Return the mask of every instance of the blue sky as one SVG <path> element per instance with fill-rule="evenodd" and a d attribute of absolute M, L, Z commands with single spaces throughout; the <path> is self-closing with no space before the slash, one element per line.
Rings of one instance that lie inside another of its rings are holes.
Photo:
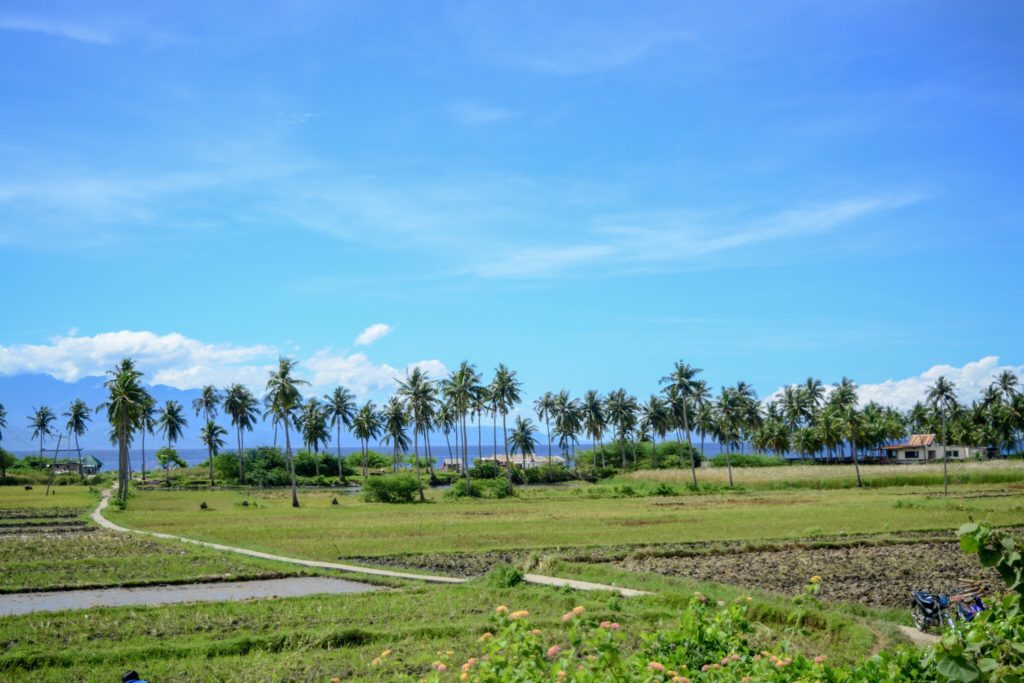
<path fill-rule="evenodd" d="M 122 353 L 138 355 L 151 378 L 183 388 L 239 378 L 257 385 L 278 352 L 294 355 L 320 387 L 345 381 L 365 396 L 386 394 L 390 377 L 417 361 L 438 373 L 468 358 L 486 371 L 502 361 L 517 369 L 531 397 L 547 389 L 626 388 L 645 396 L 678 358 L 703 368 L 712 384 L 750 381 L 762 395 L 812 374 L 831 383 L 845 374 L 885 395 L 886 380 L 911 381 L 902 394 L 919 391 L 935 365 L 978 387 L 996 367 L 1020 368 L 1024 187 L 1024 6 L 1015 2 L 705 3 L 436 3 L 302 2 L 280 3 L 9 2 L 0 2 L 0 374 L 45 372 L 70 380 L 99 371 Z M 357 344 L 358 335 L 375 323 L 383 334 Z"/>

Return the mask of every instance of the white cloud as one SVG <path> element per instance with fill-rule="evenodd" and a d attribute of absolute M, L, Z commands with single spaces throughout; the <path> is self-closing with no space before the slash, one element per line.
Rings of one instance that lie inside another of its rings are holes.
<path fill-rule="evenodd" d="M 468 125 L 479 125 L 498 122 L 517 117 L 517 112 L 502 107 L 486 105 L 472 102 L 460 102 L 451 106 L 450 110 L 457 120 Z"/>
<path fill-rule="evenodd" d="M 916 402 L 924 402 L 930 388 L 941 375 L 955 385 L 958 398 L 962 403 L 969 403 L 979 398 L 987 387 L 989 387 L 997 375 L 1006 370 L 1012 371 L 1019 376 L 1024 376 L 1024 365 L 1010 365 L 1000 364 L 998 356 L 986 356 L 977 361 L 969 362 L 960 367 L 949 365 L 935 365 L 919 375 L 902 379 L 888 379 L 879 383 L 858 385 L 858 395 L 861 407 L 873 401 L 882 405 L 894 407 L 901 410 L 909 410 Z M 778 399 L 782 392 L 781 388 L 764 400 Z M 826 391 L 830 392 L 832 387 L 826 385 Z"/>
<path fill-rule="evenodd" d="M 389 334 L 392 329 L 388 324 L 382 323 L 375 323 L 368 327 L 359 334 L 355 341 L 356 345 L 366 346 L 371 344 Z"/>
<path fill-rule="evenodd" d="M 89 336 L 66 335 L 53 338 L 48 344 L 0 345 L 0 374 L 46 373 L 64 381 L 76 381 L 82 377 L 102 374 L 124 357 L 132 357 L 153 383 L 164 383 L 181 388 L 197 386 L 201 381 L 190 383 L 185 380 L 191 375 L 198 377 L 204 369 L 212 375 L 205 383 L 236 377 L 233 371 L 243 369 L 242 364 L 272 356 L 276 349 L 265 345 L 243 346 L 206 343 L 175 333 L 160 335 L 147 331 L 122 330 Z"/>
<path fill-rule="evenodd" d="M 79 24 L 41 17 L 13 16 L 0 17 L 0 29 L 12 31 L 37 33 L 82 42 L 100 45 L 108 45 L 112 43 L 112 38 L 110 34 L 101 30 Z"/>
<path fill-rule="evenodd" d="M 375 364 L 364 354 L 359 352 L 350 354 L 338 353 L 326 349 L 317 352 L 302 364 L 313 372 L 311 380 L 312 386 L 326 388 L 340 384 L 353 391 L 357 396 L 364 397 L 374 393 L 388 391 L 395 387 L 397 378 L 403 377 L 406 371 L 417 367 L 424 371 L 433 379 L 439 379 L 448 373 L 446 367 L 439 360 L 424 360 L 408 364 L 405 368 L 399 369 L 387 364 Z"/>
<path fill-rule="evenodd" d="M 69 334 L 53 338 L 45 344 L 0 345 L 0 375 L 43 373 L 71 383 L 87 376 L 102 375 L 123 358 L 132 357 L 147 382 L 188 390 L 209 384 L 222 386 L 236 381 L 244 384 L 261 394 L 269 371 L 275 369 L 279 348 L 265 345 L 242 346 L 201 342 L 178 333 L 159 335 L 152 332 L 124 330 L 88 336 Z M 303 394 L 316 395 L 341 383 L 361 397 L 393 389 L 396 378 L 417 367 L 436 379 L 447 375 L 447 368 L 438 360 L 421 360 L 399 367 L 372 361 L 363 353 L 339 353 L 323 348 L 300 362 L 298 376 L 311 381 L 311 386 Z M 363 333 L 381 336 L 391 329 L 385 325 L 382 333 L 375 324 Z"/>
<path fill-rule="evenodd" d="M 875 384 L 867 384 L 859 386 L 859 395 L 862 403 L 873 401 L 903 409 L 908 409 L 918 401 L 924 401 L 928 391 L 938 377 L 943 376 L 955 385 L 958 398 L 962 403 L 977 400 L 998 374 L 1005 370 L 1009 370 L 1019 375 L 1024 375 L 1024 365 L 1000 365 L 998 356 L 986 356 L 977 361 L 969 362 L 960 367 L 948 365 L 935 365 L 918 376 L 897 380 L 888 380 Z"/>

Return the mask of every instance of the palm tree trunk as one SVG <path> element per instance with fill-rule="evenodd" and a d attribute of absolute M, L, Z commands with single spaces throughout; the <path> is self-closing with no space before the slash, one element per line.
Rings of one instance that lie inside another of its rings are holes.
<path fill-rule="evenodd" d="M 467 416 L 463 413 L 462 420 L 463 456 L 464 470 L 466 485 L 466 490 L 467 496 L 470 496 L 471 490 L 471 479 L 469 470 L 468 447 L 468 433 Z"/>
<path fill-rule="evenodd" d="M 943 475 L 944 495 L 948 495 L 948 454 L 947 447 L 948 437 L 946 431 L 947 431 L 945 415 L 943 415 L 942 427 L 943 447 Z"/>
<path fill-rule="evenodd" d="M 338 471 L 339 481 L 342 481 L 344 479 L 343 472 L 341 451 L 340 436 L 341 423 L 339 422 L 337 425 L 337 455 Z"/>
<path fill-rule="evenodd" d="M 244 442 L 241 425 L 236 428 L 237 435 L 238 447 L 239 475 L 239 483 L 244 485 Z"/>
<path fill-rule="evenodd" d="M 142 481 L 145 482 L 146 480 L 145 451 L 145 436 L 146 430 L 145 425 L 141 431 L 142 449 L 142 458 L 141 463 L 142 467 L 141 469 Z M 81 467 L 81 453 L 79 448 L 80 469 Z M 78 437 L 76 433 L 76 448 L 78 443 Z"/>
<path fill-rule="evenodd" d="M 84 472 L 82 456 L 82 452 L 79 443 L 79 437 L 76 431 L 75 438 L 76 450 L 78 454 L 79 463 L 80 467 L 80 480 L 84 482 Z"/>
<path fill-rule="evenodd" d="M 425 499 L 420 472 L 420 465 L 418 451 L 418 429 L 414 428 L 414 455 L 416 463 L 416 475 L 419 491 L 420 501 L 425 503 Z"/>
<path fill-rule="evenodd" d="M 627 463 L 626 459 L 625 446 L 624 436 L 623 432 L 620 427 L 619 434 L 619 439 L 621 462 L 621 466 L 624 471 L 627 467 Z"/>
<path fill-rule="evenodd" d="M 297 487 L 294 460 L 292 453 L 290 442 L 290 435 L 287 415 L 284 416 L 283 423 L 285 436 L 287 461 L 289 465 L 291 482 L 292 496 L 292 506 L 296 508 L 300 507 L 297 495 Z"/>
<path fill-rule="evenodd" d="M 854 464 L 857 484 L 857 488 L 862 487 L 862 483 L 861 476 L 859 470 L 859 465 L 857 455 L 857 449 L 856 440 L 852 438 L 851 443 L 851 453 Z"/>
<path fill-rule="evenodd" d="M 549 417 L 545 416 L 546 427 L 547 431 L 548 451 L 549 464 L 552 453 L 551 433 L 550 426 L 550 421 Z"/>

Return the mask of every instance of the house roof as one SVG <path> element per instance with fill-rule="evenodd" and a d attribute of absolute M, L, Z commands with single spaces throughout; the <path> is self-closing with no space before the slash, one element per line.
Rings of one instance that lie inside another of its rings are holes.
<path fill-rule="evenodd" d="M 888 450 L 892 451 L 897 450 L 919 448 L 932 446 L 935 441 L 935 434 L 913 434 L 909 441 L 905 443 L 883 446 L 881 450 Z"/>
<path fill-rule="evenodd" d="M 92 455 L 87 455 L 83 457 L 83 465 L 86 466 L 96 467 L 98 469 L 102 469 L 103 463 L 94 456 Z"/>

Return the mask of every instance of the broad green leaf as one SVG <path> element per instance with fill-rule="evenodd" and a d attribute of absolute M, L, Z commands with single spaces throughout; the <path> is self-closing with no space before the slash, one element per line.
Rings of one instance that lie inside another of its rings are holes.
<path fill-rule="evenodd" d="M 971 683 L 979 678 L 980 673 L 977 667 L 972 663 L 960 656 L 954 657 L 944 657 L 940 659 L 936 667 L 938 672 L 948 680 L 960 683 Z"/>

